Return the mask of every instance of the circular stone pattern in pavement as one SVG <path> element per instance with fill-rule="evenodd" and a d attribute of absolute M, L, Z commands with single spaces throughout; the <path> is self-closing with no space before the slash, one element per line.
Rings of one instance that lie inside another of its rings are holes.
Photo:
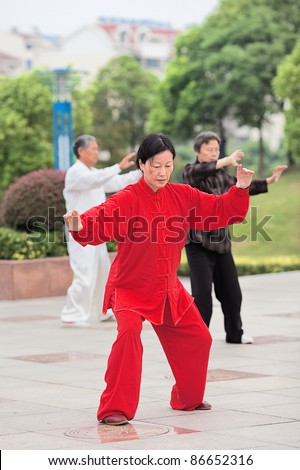
<path fill-rule="evenodd" d="M 129 440 L 142 439 L 169 433 L 170 429 L 168 427 L 149 424 L 138 423 L 136 424 L 130 424 L 118 426 L 113 426 L 102 424 L 98 424 L 98 426 L 80 428 L 67 431 L 65 434 L 68 437 L 84 440 L 98 440 L 102 443 L 106 443 Z"/>

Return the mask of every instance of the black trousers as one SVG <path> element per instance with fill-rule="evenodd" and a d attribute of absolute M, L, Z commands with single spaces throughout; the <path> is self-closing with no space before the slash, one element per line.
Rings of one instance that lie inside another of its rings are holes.
<path fill-rule="evenodd" d="M 242 322 L 240 313 L 241 309 L 242 295 L 238 279 L 237 271 L 231 251 L 222 254 L 205 249 L 201 244 L 191 242 L 186 245 L 186 250 L 190 273 L 192 295 L 204 321 L 208 327 L 212 316 L 213 307 L 212 302 L 212 287 L 213 283 L 216 297 L 219 301 L 224 315 L 224 326 L 226 334 L 226 341 L 230 343 L 240 343 L 243 332 L 242 327 Z"/>

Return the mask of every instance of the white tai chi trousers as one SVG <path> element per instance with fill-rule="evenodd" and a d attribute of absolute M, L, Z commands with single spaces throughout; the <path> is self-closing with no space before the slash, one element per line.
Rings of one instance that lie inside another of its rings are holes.
<path fill-rule="evenodd" d="M 105 244 L 94 246 L 88 245 L 83 247 L 79 244 L 69 235 L 68 248 L 70 265 L 73 272 L 73 281 L 67 292 L 67 296 L 66 303 L 61 312 L 61 320 L 64 322 L 86 322 L 92 318 L 98 318 L 99 321 L 105 317 L 102 313 L 102 307 L 105 287 L 110 267 L 110 261 L 108 252 Z"/>

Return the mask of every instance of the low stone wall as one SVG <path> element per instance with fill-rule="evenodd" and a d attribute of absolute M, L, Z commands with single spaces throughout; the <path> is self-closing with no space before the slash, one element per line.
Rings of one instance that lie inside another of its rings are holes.
<path fill-rule="evenodd" d="M 29 260 L 0 260 L 0 300 L 12 300 L 60 296 L 66 295 L 67 290 L 71 283 L 73 275 L 69 263 L 69 256 L 63 257 L 53 257 Z M 109 252 L 111 263 L 117 254 L 115 252 Z"/>
<path fill-rule="evenodd" d="M 67 257 L 53 257 L 40 259 L 26 260 L 0 260 L 0 300 L 11 300 L 35 298 L 47 297 L 65 295 L 68 288 L 72 280 L 72 272 L 69 265 L 69 258 Z"/>

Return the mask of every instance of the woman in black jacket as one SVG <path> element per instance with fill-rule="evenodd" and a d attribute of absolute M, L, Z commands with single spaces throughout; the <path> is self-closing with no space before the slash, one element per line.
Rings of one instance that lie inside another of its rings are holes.
<path fill-rule="evenodd" d="M 244 334 L 242 327 L 241 312 L 242 295 L 238 279 L 237 271 L 232 254 L 230 235 L 228 226 L 220 229 L 211 231 L 190 230 L 186 245 L 186 250 L 190 273 L 192 294 L 203 319 L 208 327 L 212 316 L 212 285 L 214 284 L 215 294 L 220 303 L 224 316 L 224 326 L 226 334 L 226 342 L 230 343 L 247 344 L 253 343 L 253 338 Z M 227 157 L 219 159 L 221 139 L 216 133 L 209 131 L 204 131 L 197 135 L 194 141 L 194 149 L 196 157 L 196 163 L 186 165 L 183 174 L 183 182 L 210 194 L 222 194 L 228 191 L 230 187 L 236 184 L 236 179 L 227 172 L 225 166 L 231 166 L 236 167 L 245 154 L 241 150 L 237 150 Z M 253 180 L 249 189 L 250 195 L 268 192 L 268 185 L 278 181 L 282 173 L 288 167 L 282 164 L 274 169 L 272 176 L 262 180 Z"/>

